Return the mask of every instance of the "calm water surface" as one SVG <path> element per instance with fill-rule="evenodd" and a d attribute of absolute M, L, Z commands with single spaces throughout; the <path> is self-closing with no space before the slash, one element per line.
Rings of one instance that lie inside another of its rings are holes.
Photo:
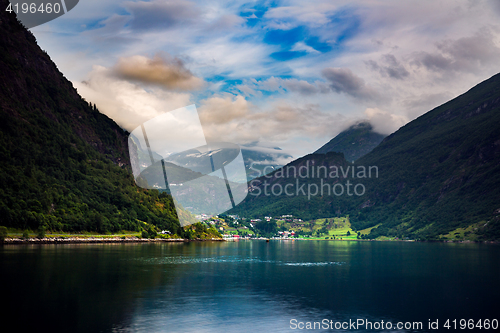
<path fill-rule="evenodd" d="M 429 320 L 439 320 L 441 325 L 447 319 L 500 319 L 500 245 L 464 244 L 332 241 L 240 241 L 226 242 L 132 244 L 5 246 L 0 249 L 0 283 L 3 302 L 9 307 L 1 312 L 1 325 L 10 331 L 59 332 L 292 332 L 289 321 L 312 322 L 327 319 L 336 322 L 363 319 L 375 322 L 422 322 L 426 332 Z"/>

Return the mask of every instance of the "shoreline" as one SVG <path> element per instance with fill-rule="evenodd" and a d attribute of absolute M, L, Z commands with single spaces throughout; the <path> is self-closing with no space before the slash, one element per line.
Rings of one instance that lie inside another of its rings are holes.
<path fill-rule="evenodd" d="M 153 239 L 130 237 L 125 238 L 117 237 L 108 238 L 96 237 L 69 237 L 67 238 L 52 237 L 48 238 L 30 238 L 26 239 L 16 238 L 6 238 L 2 244 L 5 245 L 15 245 L 38 244 L 96 244 L 103 243 L 101 244 L 110 243 L 155 243 L 168 242 L 166 243 L 175 242 L 190 242 L 213 241 L 224 241 L 224 239 L 195 239 L 191 240 L 185 239 L 171 239 L 157 238 Z"/>
<path fill-rule="evenodd" d="M 191 240 L 178 238 L 176 239 L 170 239 L 158 238 L 152 239 L 132 237 L 120 238 L 122 237 L 110 237 L 106 238 L 100 237 L 69 237 L 65 238 L 55 237 L 42 238 L 44 239 L 34 238 L 23 239 L 21 238 L 6 238 L 3 243 L 0 241 L 0 245 L 17 245 L 40 244 L 108 244 L 131 243 L 177 243 L 200 242 L 212 241 L 217 242 L 248 240 L 291 241 L 289 240 L 312 241 L 316 240 L 321 241 L 354 241 L 371 242 L 369 241 L 404 242 L 457 243 L 474 243 L 497 244 L 500 242 L 494 241 L 446 240 L 423 241 L 409 240 L 385 240 L 347 239 L 334 239 L 336 240 L 328 239 L 273 239 L 260 238 L 252 239 L 220 239 L 216 238 L 208 239 L 193 239 Z"/>

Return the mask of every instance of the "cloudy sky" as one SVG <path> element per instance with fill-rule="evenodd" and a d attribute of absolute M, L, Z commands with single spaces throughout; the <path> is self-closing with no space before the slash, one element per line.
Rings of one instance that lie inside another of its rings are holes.
<path fill-rule="evenodd" d="M 79 4 L 67 14 L 51 22 L 31 29 L 42 49 L 46 50 L 62 72 L 72 82 L 82 96 L 129 131 L 159 114 L 192 104 L 197 105 L 206 138 L 243 144 L 256 141 L 265 146 L 279 146 L 296 157 L 313 152 L 352 123 L 368 118 L 379 132 L 389 134 L 403 125 L 500 71 L 500 0 L 402 1 L 398 0 L 322 1 L 257 1 L 253 2 L 153 0 L 149 1 L 81 0 Z"/>

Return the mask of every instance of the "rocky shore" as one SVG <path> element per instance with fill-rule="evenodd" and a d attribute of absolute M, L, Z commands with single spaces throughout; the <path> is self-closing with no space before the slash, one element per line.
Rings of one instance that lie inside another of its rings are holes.
<path fill-rule="evenodd" d="M 132 237 L 109 237 L 107 238 L 101 237 L 50 237 L 48 238 L 29 238 L 25 239 L 19 238 L 6 238 L 3 243 L 6 245 L 13 244 L 11 245 L 20 244 L 74 244 L 89 243 L 87 244 L 96 243 L 137 243 L 180 242 L 203 241 L 225 241 L 222 239 L 196 239 L 192 240 L 182 239 L 167 239 L 159 238 L 151 239 Z"/>

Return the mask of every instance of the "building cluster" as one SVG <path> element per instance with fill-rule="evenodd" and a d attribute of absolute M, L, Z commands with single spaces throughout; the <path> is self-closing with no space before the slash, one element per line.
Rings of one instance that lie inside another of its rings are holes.
<path fill-rule="evenodd" d="M 201 214 L 196 216 L 198 220 L 202 221 L 210 226 L 214 226 L 223 236 L 226 239 L 258 239 L 257 235 L 266 235 L 267 237 L 271 237 L 269 231 L 267 234 L 262 232 L 258 227 L 258 223 L 277 221 L 290 222 L 292 228 L 300 224 L 297 222 L 304 222 L 299 218 L 295 218 L 290 214 L 275 217 L 267 216 L 260 218 L 247 218 L 236 215 L 217 215 Z M 286 239 L 295 237 L 299 237 L 294 230 L 284 230 L 283 226 L 280 227 L 272 237 L 275 238 Z"/>

